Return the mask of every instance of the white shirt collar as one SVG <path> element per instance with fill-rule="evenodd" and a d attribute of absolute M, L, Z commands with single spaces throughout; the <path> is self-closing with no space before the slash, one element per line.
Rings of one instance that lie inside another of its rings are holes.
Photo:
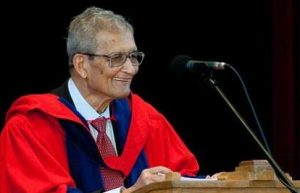
<path fill-rule="evenodd" d="M 76 86 L 73 80 L 70 78 L 68 82 L 68 89 L 71 97 L 78 112 L 87 120 L 91 120 L 95 119 L 99 117 L 99 113 L 85 100 Z M 106 117 L 110 117 L 109 107 L 107 107 L 105 111 L 102 114 L 101 112 L 101 116 Z"/>

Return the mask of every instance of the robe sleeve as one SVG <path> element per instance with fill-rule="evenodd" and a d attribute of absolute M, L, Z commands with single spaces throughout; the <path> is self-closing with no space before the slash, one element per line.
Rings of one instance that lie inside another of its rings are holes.
<path fill-rule="evenodd" d="M 69 173 L 68 162 L 66 156 L 66 151 L 64 141 L 64 133 L 59 124 L 54 118 L 50 118 L 39 113 L 31 113 L 31 115 L 18 114 L 9 119 L 2 131 L 0 138 L 0 193 L 15 193 L 19 192 L 34 193 L 81 193 L 81 191 L 76 188 L 74 182 Z"/>
<path fill-rule="evenodd" d="M 147 141 L 145 149 L 150 166 L 156 166 L 160 165 L 165 166 L 173 170 L 181 173 L 181 175 L 194 176 L 196 175 L 199 169 L 198 163 L 195 157 L 187 147 L 182 140 L 178 135 L 172 126 L 166 119 L 165 117 L 158 112 L 156 112 L 149 117 L 149 123 L 151 127 L 149 137 Z"/>

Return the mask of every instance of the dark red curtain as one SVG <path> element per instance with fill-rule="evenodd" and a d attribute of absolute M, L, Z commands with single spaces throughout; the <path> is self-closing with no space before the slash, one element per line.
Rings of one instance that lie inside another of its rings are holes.
<path fill-rule="evenodd" d="M 299 21 L 297 17 L 299 10 L 297 0 L 273 0 L 272 11 L 272 44 L 272 76 L 272 140 L 273 153 L 275 158 L 284 171 L 289 173 L 293 178 L 298 179 L 300 178 L 299 142 L 300 138 L 299 133 L 299 125 L 298 125 L 300 117 L 299 112 L 299 86 L 297 83 L 299 75 L 299 49 L 298 40 L 299 36 L 297 30 L 299 26 Z"/>

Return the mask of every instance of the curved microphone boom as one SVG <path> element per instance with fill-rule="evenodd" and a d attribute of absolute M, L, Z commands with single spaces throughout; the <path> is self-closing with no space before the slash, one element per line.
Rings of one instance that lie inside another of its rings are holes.
<path fill-rule="evenodd" d="M 249 126 L 244 119 L 239 113 L 216 83 L 212 76 L 211 76 L 208 81 L 216 90 L 237 117 L 244 127 L 254 140 L 261 149 L 270 163 L 275 172 L 276 175 L 283 185 L 287 188 L 293 193 L 297 193 L 297 189 L 292 182 L 286 175 L 274 159 L 268 147 L 267 143 L 263 144 Z M 192 60 L 192 58 L 188 56 L 183 55 L 179 55 L 173 59 L 171 63 L 171 67 L 174 72 L 178 76 L 182 76 L 186 70 L 187 71 L 198 72 L 202 73 L 208 70 L 212 72 L 212 70 L 222 70 L 226 68 L 224 67 L 228 67 L 231 69 L 240 77 L 236 70 L 232 66 L 228 64 L 223 62 L 203 61 Z M 261 124 L 258 123 L 259 129 Z M 252 106 L 251 100 L 249 101 Z M 256 115 L 255 111 L 252 112 Z"/>

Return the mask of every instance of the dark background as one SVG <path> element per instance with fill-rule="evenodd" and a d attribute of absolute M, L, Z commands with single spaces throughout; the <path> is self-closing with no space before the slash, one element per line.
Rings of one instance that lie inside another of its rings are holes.
<path fill-rule="evenodd" d="M 201 174 L 210 174 L 220 171 L 233 171 L 240 161 L 250 159 L 265 159 L 263 153 L 216 92 L 195 74 L 188 74 L 185 78 L 178 80 L 173 77 L 170 68 L 170 62 L 177 54 L 187 54 L 195 59 L 223 61 L 232 64 L 243 78 L 270 146 L 284 171 L 288 172 L 295 178 L 300 179 L 299 156 L 299 78 L 299 2 L 291 0 L 256 0 L 234 1 L 214 0 L 166 2 L 158 1 L 115 1 L 76 0 L 78 1 L 21 3 L 14 1 L 1 6 L 2 12 L 2 67 L 0 103 L 0 123 L 2 128 L 5 114 L 11 103 L 18 97 L 25 94 L 46 92 L 58 86 L 68 77 L 67 58 L 65 47 L 65 40 L 68 25 L 72 17 L 80 13 L 84 8 L 93 5 L 109 9 L 126 17 L 135 28 L 135 35 L 138 48 L 146 53 L 146 57 L 132 86 L 132 90 L 140 95 L 165 115 L 191 150 L 195 153 L 201 165 Z M 229 70 L 215 72 L 214 76 L 225 93 L 255 132 L 259 135 L 251 111 L 236 75 Z M 278 101 L 283 101 L 283 109 L 286 101 L 292 108 L 292 118 L 281 114 L 276 105 Z M 292 79 L 287 79 L 290 74 L 284 76 L 286 81 L 281 81 L 281 67 L 291 69 L 288 73 L 293 73 Z M 281 61 L 289 60 L 284 64 L 273 61 L 288 47 L 291 53 L 281 57 Z M 289 88 L 292 81 L 292 86 L 287 93 L 291 92 L 292 100 L 281 94 L 280 88 Z M 273 129 L 279 116 L 283 127 Z M 284 126 L 291 121 L 294 123 L 289 128 Z M 279 30 L 291 32 L 287 34 L 281 34 Z M 281 143 L 287 148 L 280 151 Z M 286 24 L 285 19 L 291 21 Z M 287 152 L 283 156 L 282 151 Z"/>

